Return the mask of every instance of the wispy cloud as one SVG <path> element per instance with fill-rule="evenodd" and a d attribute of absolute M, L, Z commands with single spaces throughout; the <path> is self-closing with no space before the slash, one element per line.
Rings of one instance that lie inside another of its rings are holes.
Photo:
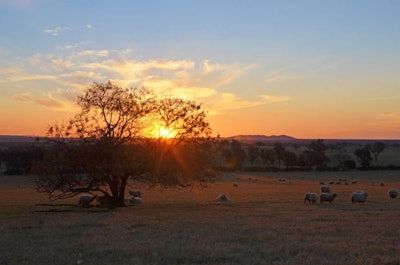
<path fill-rule="evenodd" d="M 28 80 L 33 81 L 32 86 L 15 96 L 18 101 L 30 102 L 53 108 L 63 108 L 62 101 L 66 104 L 72 104 L 78 94 L 93 81 L 102 82 L 111 80 L 125 87 L 144 87 L 154 90 L 158 95 L 177 96 L 197 100 L 204 103 L 212 114 L 219 114 L 229 110 L 252 107 L 275 102 L 282 102 L 290 100 L 290 98 L 271 95 L 261 95 L 253 99 L 249 98 L 245 100 L 234 93 L 229 91 L 229 87 L 225 86 L 251 71 L 255 65 L 225 64 L 208 60 L 197 62 L 190 60 L 168 60 L 164 59 L 136 60 L 130 58 L 130 50 L 89 50 L 67 49 L 59 54 L 34 54 L 23 62 L 24 68 L 12 68 L 0 69 L 0 82 L 18 82 Z M 37 94 L 38 88 L 43 89 L 44 85 L 50 93 L 44 96 Z M 224 86 L 224 92 L 219 91 Z M 58 91 L 51 88 L 56 87 Z"/>
<path fill-rule="evenodd" d="M 330 70 L 334 70 L 338 68 L 342 64 L 341 60 L 334 59 L 329 56 L 323 56 L 318 56 L 315 58 L 284 66 L 268 71 L 264 76 L 264 80 L 267 82 L 282 82 L 292 80 L 296 80 L 308 78 L 312 78 L 326 71 Z"/>
<path fill-rule="evenodd" d="M 34 96 L 28 93 L 24 93 L 22 94 L 16 95 L 15 94 L 14 99 L 27 103 L 34 103 L 53 109 L 65 109 L 66 107 L 65 103 L 59 100 L 54 98 L 53 96 L 49 94 L 41 97 Z"/>
<path fill-rule="evenodd" d="M 29 81 L 42 80 L 53 80 L 57 78 L 57 77 L 51 74 L 45 74 L 29 73 L 24 70 L 26 69 L 20 68 L 0 68 L 0 83 L 15 82 Z"/>
<path fill-rule="evenodd" d="M 57 49 L 64 50 L 75 49 L 77 48 L 85 45 L 88 44 L 88 41 L 83 41 L 81 42 L 75 43 L 62 46 L 58 46 Z"/>
<path fill-rule="evenodd" d="M 283 102 L 291 100 L 291 98 L 289 97 L 284 96 L 284 97 L 268 95 L 261 95 L 260 97 L 266 102 L 268 103 Z"/>
<path fill-rule="evenodd" d="M 210 115 L 214 115 L 221 114 L 227 111 L 254 107 L 271 103 L 279 102 L 283 102 L 291 100 L 289 97 L 281 97 L 266 95 L 261 95 L 254 100 L 244 100 L 240 98 L 236 95 L 232 93 L 220 93 L 211 102 L 207 102 L 211 105 Z"/>
<path fill-rule="evenodd" d="M 375 115 L 375 121 L 371 122 L 371 125 L 375 126 L 382 129 L 384 128 L 387 129 L 396 130 L 400 132 L 400 112 L 391 112 L 389 113 L 380 113 Z"/>
<path fill-rule="evenodd" d="M 58 36 L 60 33 L 71 30 L 71 28 L 69 27 L 63 27 L 57 26 L 59 27 L 56 27 L 52 29 L 46 29 L 42 31 L 53 36 Z"/>
<path fill-rule="evenodd" d="M 94 30 L 96 28 L 94 26 L 90 24 L 86 24 L 85 27 L 86 28 L 90 30 Z"/>

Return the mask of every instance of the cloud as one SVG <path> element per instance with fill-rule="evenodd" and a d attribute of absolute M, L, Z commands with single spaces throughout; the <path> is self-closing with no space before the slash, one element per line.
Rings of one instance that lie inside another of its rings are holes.
<path fill-rule="evenodd" d="M 102 50 L 87 50 L 81 51 L 76 55 L 81 56 L 90 56 L 103 57 L 107 57 L 110 53 L 110 51 L 104 49 Z"/>
<path fill-rule="evenodd" d="M 393 112 L 389 113 L 380 113 L 375 115 L 375 121 L 370 123 L 375 127 L 383 129 L 383 128 L 395 130 L 399 131 L 400 129 L 400 112 Z"/>
<path fill-rule="evenodd" d="M 58 27 L 60 26 L 56 27 L 52 29 L 46 29 L 42 31 L 53 36 L 57 36 L 62 32 L 68 31 L 72 29 L 69 27 Z"/>
<path fill-rule="evenodd" d="M 338 68 L 342 64 L 342 60 L 333 59 L 329 56 L 322 55 L 311 59 L 294 63 L 275 69 L 268 71 L 264 76 L 264 80 L 267 82 L 281 82 L 291 80 L 295 80 L 308 78 L 312 78 L 323 73 L 328 70 L 330 71 Z"/>
<path fill-rule="evenodd" d="M 94 26 L 90 24 L 86 24 L 85 27 L 86 28 L 90 30 L 94 30 L 96 28 Z"/>
<path fill-rule="evenodd" d="M 221 114 L 227 111 L 254 107 L 271 103 L 288 101 L 291 99 L 288 97 L 281 97 L 266 95 L 261 95 L 255 100 L 245 100 L 238 98 L 235 94 L 231 93 L 221 93 L 213 101 L 208 103 L 212 106 L 210 114 L 213 115 Z"/>
<path fill-rule="evenodd" d="M 158 95 L 177 96 L 203 102 L 210 112 L 216 114 L 235 109 L 246 108 L 277 102 L 283 102 L 291 99 L 284 97 L 279 97 L 271 95 L 261 95 L 253 99 L 244 100 L 229 90 L 229 84 L 249 72 L 255 65 L 229 64 L 220 63 L 207 60 L 197 62 L 190 60 L 153 59 L 149 60 L 135 60 L 130 57 L 130 50 L 93 50 L 89 49 L 79 50 L 70 48 L 58 54 L 35 54 L 16 64 L 25 66 L 22 68 L 12 68 L 0 69 L 0 82 L 16 82 L 29 80 L 33 81 L 30 86 L 25 88 L 25 93 L 17 95 L 16 100 L 32 102 L 49 107 L 62 107 L 59 101 L 62 97 L 69 104 L 76 100 L 76 96 L 82 92 L 84 88 L 94 81 L 103 82 L 110 80 L 124 87 L 144 87 L 155 91 Z M 58 97 L 37 95 L 37 91 L 42 91 L 46 89 Z M 224 92 L 220 91 L 222 85 Z"/>
<path fill-rule="evenodd" d="M 29 73 L 24 70 L 26 69 L 20 68 L 0 68 L 0 83 L 15 82 L 29 81 L 42 80 L 53 80 L 57 78 L 57 77 L 51 74 L 45 74 Z"/>
<path fill-rule="evenodd" d="M 282 97 L 267 95 L 261 95 L 260 97 L 266 102 L 270 103 L 281 102 L 289 101 L 292 98 L 288 97 Z"/>
<path fill-rule="evenodd" d="M 65 109 L 66 107 L 65 103 L 63 101 L 55 99 L 52 95 L 49 94 L 45 96 L 39 97 L 33 96 L 28 93 L 22 93 L 24 94 L 15 95 L 13 98 L 19 101 L 21 101 L 27 103 L 35 103 L 46 107 L 48 108 L 61 110 L 59 109 Z"/>
<path fill-rule="evenodd" d="M 65 50 L 74 49 L 85 45 L 89 42 L 85 41 L 81 41 L 83 42 L 73 43 L 75 44 L 70 44 L 62 46 L 58 46 L 57 49 Z"/>

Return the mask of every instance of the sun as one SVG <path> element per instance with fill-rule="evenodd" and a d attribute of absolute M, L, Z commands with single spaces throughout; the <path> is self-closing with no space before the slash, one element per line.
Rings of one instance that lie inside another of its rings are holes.
<path fill-rule="evenodd" d="M 172 130 L 168 128 L 164 128 L 164 127 L 159 129 L 159 138 L 173 138 L 174 136 L 173 130 Z"/>
<path fill-rule="evenodd" d="M 170 139 L 175 137 L 176 135 L 176 131 L 172 128 L 165 127 L 157 125 L 153 125 L 153 127 L 151 135 L 156 138 Z"/>

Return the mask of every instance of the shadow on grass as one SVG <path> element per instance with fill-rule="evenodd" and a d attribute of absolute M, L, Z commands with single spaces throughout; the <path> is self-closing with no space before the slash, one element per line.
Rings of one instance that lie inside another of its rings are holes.
<path fill-rule="evenodd" d="M 109 212 L 113 209 L 101 207 L 92 206 L 94 207 L 84 208 L 80 208 L 75 204 L 71 204 L 43 203 L 39 203 L 41 204 L 35 204 L 35 206 L 39 208 L 36 209 L 32 211 L 35 212 L 91 212 L 95 213 L 102 212 Z"/>

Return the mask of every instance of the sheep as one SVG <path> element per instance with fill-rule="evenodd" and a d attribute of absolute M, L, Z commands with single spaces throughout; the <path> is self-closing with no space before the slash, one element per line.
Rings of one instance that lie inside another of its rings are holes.
<path fill-rule="evenodd" d="M 238 187 L 238 183 L 236 182 L 234 182 L 233 185 L 233 187 Z"/>
<path fill-rule="evenodd" d="M 97 195 L 87 194 L 81 194 L 78 200 L 78 207 L 81 208 L 87 208 L 89 207 L 91 202 L 97 198 Z"/>
<path fill-rule="evenodd" d="M 318 194 L 309 192 L 306 192 L 304 195 L 304 202 L 305 204 L 307 200 L 310 203 L 308 204 L 315 203 L 316 203 L 318 199 Z"/>
<path fill-rule="evenodd" d="M 319 195 L 320 199 L 320 203 L 324 203 L 322 202 L 326 201 L 330 203 L 337 197 L 337 193 L 322 193 Z"/>
<path fill-rule="evenodd" d="M 222 194 L 218 195 L 217 199 L 216 199 L 218 203 L 231 203 L 231 202 L 230 198 L 226 195 L 225 194 Z"/>
<path fill-rule="evenodd" d="M 366 199 L 367 199 L 368 193 L 362 190 L 358 190 L 354 192 L 351 195 L 351 199 L 352 203 L 365 203 Z"/>
<path fill-rule="evenodd" d="M 389 197 L 393 199 L 397 197 L 398 195 L 398 190 L 396 189 L 392 189 L 394 188 L 390 189 L 389 188 L 388 193 Z"/>
<path fill-rule="evenodd" d="M 124 201 L 125 205 L 128 206 L 136 206 L 142 204 L 143 204 L 143 199 L 139 197 L 132 197 L 128 198 L 125 198 Z"/>
<path fill-rule="evenodd" d="M 322 185 L 321 188 L 321 192 L 326 193 L 332 192 L 331 191 L 331 189 L 329 185 Z"/>
<path fill-rule="evenodd" d="M 133 191 L 129 190 L 129 194 L 133 197 L 141 197 L 141 191 L 137 190 L 139 191 Z"/>

